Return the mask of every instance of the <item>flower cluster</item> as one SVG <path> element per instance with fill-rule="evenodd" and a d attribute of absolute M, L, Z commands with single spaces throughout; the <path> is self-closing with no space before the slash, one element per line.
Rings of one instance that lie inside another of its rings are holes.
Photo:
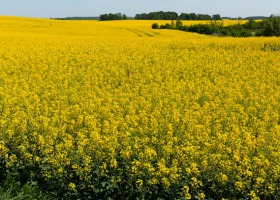
<path fill-rule="evenodd" d="M 88 195 L 93 198 L 121 198 L 136 197 L 140 198 L 225 199 L 239 198 L 258 199 L 271 199 L 279 197 L 280 155 L 280 76 L 279 51 L 272 51 L 263 48 L 265 44 L 272 46 L 279 45 L 279 38 L 220 38 L 175 31 L 149 29 L 151 22 L 135 21 L 108 22 L 88 21 L 63 21 L 0 17 L 0 38 L 0 173 L 4 172 L 23 180 L 36 180 L 43 184 L 45 189 L 58 191 L 62 195 L 80 195 L 83 199 Z"/>

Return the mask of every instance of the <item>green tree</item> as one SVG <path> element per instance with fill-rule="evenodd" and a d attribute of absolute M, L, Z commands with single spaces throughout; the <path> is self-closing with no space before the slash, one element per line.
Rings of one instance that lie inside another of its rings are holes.
<path fill-rule="evenodd" d="M 197 20 L 197 15 L 195 13 L 191 13 L 189 14 L 190 16 L 190 20 Z"/>
<path fill-rule="evenodd" d="M 265 19 L 264 26 L 264 35 L 267 36 L 280 36 L 280 16 L 275 16 L 271 15 L 266 21 Z"/>
<path fill-rule="evenodd" d="M 178 29 L 183 25 L 179 18 L 178 18 L 176 22 L 176 29 Z"/>
<path fill-rule="evenodd" d="M 222 20 L 221 16 L 218 14 L 214 14 L 216 15 L 212 15 L 212 19 L 215 20 Z"/>
<path fill-rule="evenodd" d="M 128 15 L 123 14 L 122 17 L 125 21 L 128 17 L 126 16 Z"/>

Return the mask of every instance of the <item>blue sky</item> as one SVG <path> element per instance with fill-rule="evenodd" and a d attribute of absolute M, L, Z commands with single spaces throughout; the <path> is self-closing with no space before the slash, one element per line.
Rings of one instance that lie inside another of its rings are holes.
<path fill-rule="evenodd" d="M 223 0 L 140 0 L 95 0 L 0 0 L 0 15 L 21 16 L 36 17 L 43 18 L 60 17 L 83 16 L 98 16 L 105 13 L 115 13 L 120 12 L 129 16 L 135 16 L 136 13 L 146 13 L 154 11 L 174 11 L 180 14 L 182 12 L 189 13 L 191 12 L 203 14 L 221 14 L 221 16 L 242 17 L 261 15 L 268 16 L 271 14 L 280 14 L 280 0 L 237 0 L 233 1 Z"/>

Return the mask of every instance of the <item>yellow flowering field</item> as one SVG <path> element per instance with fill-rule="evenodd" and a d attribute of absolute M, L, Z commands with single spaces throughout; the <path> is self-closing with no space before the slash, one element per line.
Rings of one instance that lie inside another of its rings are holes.
<path fill-rule="evenodd" d="M 158 21 L 59 21 L 47 19 L 0 17 L 0 182 L 8 176 L 13 176 L 23 183 L 30 180 L 36 181 L 44 191 L 56 191 L 59 197 L 67 199 L 233 199 L 280 199 L 280 45 L 279 38 L 226 38 L 201 35 L 173 30 L 152 30 L 151 24 Z"/>

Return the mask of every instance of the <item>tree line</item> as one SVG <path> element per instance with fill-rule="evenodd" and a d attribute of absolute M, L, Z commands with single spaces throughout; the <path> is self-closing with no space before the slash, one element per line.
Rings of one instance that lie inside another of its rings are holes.
<path fill-rule="evenodd" d="M 222 19 L 220 15 L 218 14 L 213 15 L 211 16 L 207 14 L 186 13 L 182 13 L 179 15 L 175 12 L 166 12 L 160 11 L 158 12 L 154 12 L 138 14 L 135 15 L 134 19 L 143 20 L 174 20 L 178 19 L 183 20 L 220 20 Z"/>
<path fill-rule="evenodd" d="M 260 16 L 255 16 L 244 18 L 240 17 L 236 18 L 227 17 L 223 17 L 219 14 L 210 15 L 206 14 L 186 13 L 182 13 L 179 15 L 178 13 L 170 11 L 164 12 L 166 11 L 156 11 L 158 12 L 154 12 L 137 14 L 133 17 L 128 17 L 124 14 L 119 13 L 113 14 L 111 13 L 107 14 L 103 14 L 99 16 L 100 21 L 113 20 L 123 20 L 127 19 L 146 20 L 178 20 L 176 19 L 185 20 L 213 20 L 232 19 L 240 19 L 238 20 L 245 19 L 265 19 L 268 17 Z"/>
<path fill-rule="evenodd" d="M 63 18 L 52 18 L 50 19 L 63 20 L 99 20 L 99 17 L 67 17 Z"/>
<path fill-rule="evenodd" d="M 115 20 L 124 20 L 128 19 L 127 15 L 119 13 L 113 14 L 114 13 L 111 13 L 107 14 L 101 14 L 99 18 L 100 21 L 104 21 Z"/>
<path fill-rule="evenodd" d="M 175 23 L 173 19 L 171 23 L 167 23 L 164 25 L 159 25 L 156 23 L 152 24 L 152 29 L 174 29 L 189 32 L 193 32 L 201 34 L 211 35 L 224 36 L 242 37 L 263 36 L 280 36 L 280 16 L 275 16 L 271 15 L 270 17 L 266 19 L 261 21 L 257 21 L 250 19 L 247 23 L 243 24 L 238 23 L 234 25 L 228 26 L 224 26 L 222 21 L 218 21 L 214 20 L 209 22 L 209 24 L 198 24 L 187 26 L 182 23 L 180 19 L 177 19 Z"/>
<path fill-rule="evenodd" d="M 177 20 L 178 18 L 182 20 L 220 20 L 222 19 L 220 15 L 218 14 L 213 15 L 211 16 L 206 14 L 186 13 L 182 13 L 179 15 L 178 13 L 174 12 L 166 11 L 168 12 L 161 11 L 157 11 L 159 12 L 154 12 L 138 14 L 135 15 L 134 19 L 139 20 Z M 114 14 L 110 13 L 108 14 L 101 14 L 99 18 L 101 20 L 99 21 L 116 20 L 124 20 L 129 18 L 124 14 L 118 13 Z"/>
<path fill-rule="evenodd" d="M 176 19 L 185 20 L 211 20 L 232 19 L 234 20 L 239 19 L 265 19 L 268 17 L 262 16 L 255 16 L 243 18 L 241 17 L 236 18 L 226 17 L 221 17 L 220 14 L 215 14 L 211 16 L 207 14 L 186 13 L 182 13 L 179 15 L 178 13 L 169 11 L 166 12 L 162 11 L 156 11 L 158 12 L 154 12 L 137 14 L 133 17 L 129 17 L 125 14 L 119 13 L 110 13 L 102 14 L 98 17 L 76 17 L 56 18 L 52 18 L 50 19 L 65 20 L 98 20 L 102 21 L 115 20 L 125 20 L 129 19 L 144 20 L 178 20 Z"/>

